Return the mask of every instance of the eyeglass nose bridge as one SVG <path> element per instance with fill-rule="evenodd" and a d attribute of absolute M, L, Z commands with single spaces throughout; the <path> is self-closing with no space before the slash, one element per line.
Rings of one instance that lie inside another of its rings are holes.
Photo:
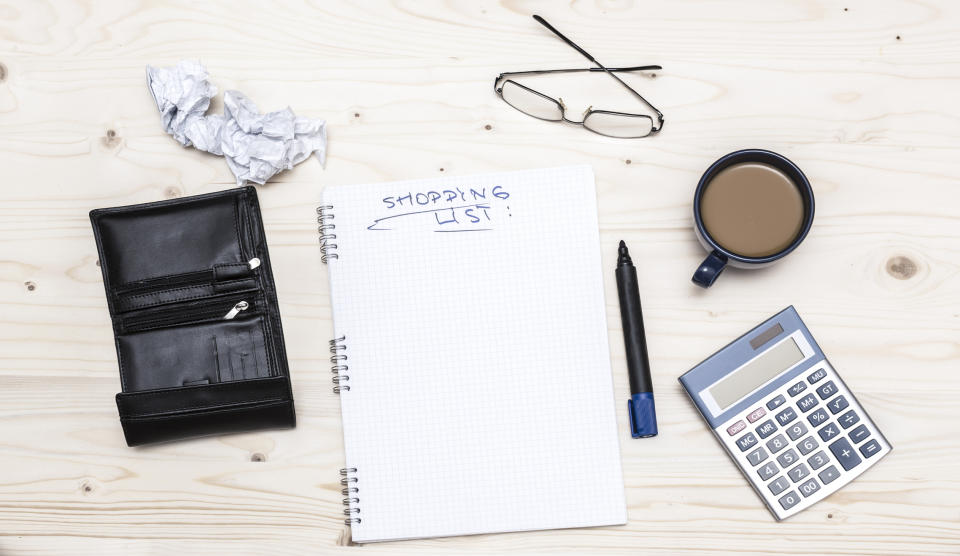
<path fill-rule="evenodd" d="M 573 124 L 582 125 L 585 121 L 587 116 L 592 110 L 592 105 L 587 108 L 583 113 L 580 121 L 569 119 L 566 115 L 566 110 L 567 108 L 561 97 L 558 97 L 558 102 L 562 110 L 561 115 L 562 121 Z"/>

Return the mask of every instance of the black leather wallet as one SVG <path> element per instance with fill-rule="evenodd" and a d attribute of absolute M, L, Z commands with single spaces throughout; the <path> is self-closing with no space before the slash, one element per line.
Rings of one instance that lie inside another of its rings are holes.
<path fill-rule="evenodd" d="M 275 287 L 255 188 L 247 187 L 215 193 L 131 206 L 97 209 L 90 212 L 115 338 L 122 388 L 116 400 L 127 444 L 132 446 L 193 436 L 267 428 L 295 426 L 295 414 Z"/>

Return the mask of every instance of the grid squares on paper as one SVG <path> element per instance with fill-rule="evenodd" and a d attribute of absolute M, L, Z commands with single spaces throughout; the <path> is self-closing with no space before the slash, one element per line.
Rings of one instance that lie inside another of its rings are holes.
<path fill-rule="evenodd" d="M 339 257 L 329 263 L 336 335 L 346 336 L 351 391 L 341 393 L 347 466 L 356 468 L 361 523 L 353 525 L 354 541 L 366 541 L 625 523 L 626 514 L 608 347 L 593 174 L 583 166 L 383 184 L 331 187 L 324 194 L 324 204 L 334 205 Z M 489 191 L 496 184 L 510 197 L 492 204 L 489 230 L 466 233 L 434 233 L 427 224 L 405 225 L 381 232 L 366 228 L 388 212 L 383 197 L 411 192 L 473 187 Z"/>

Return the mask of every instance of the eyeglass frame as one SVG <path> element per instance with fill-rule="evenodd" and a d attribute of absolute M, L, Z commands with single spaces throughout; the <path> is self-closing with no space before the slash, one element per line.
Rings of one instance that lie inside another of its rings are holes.
<path fill-rule="evenodd" d="M 656 134 L 662 129 L 664 122 L 663 114 L 637 91 L 617 76 L 614 72 L 642 71 L 659 70 L 663 68 L 658 65 L 636 66 L 624 68 L 607 68 L 601 64 L 591 55 L 557 30 L 539 15 L 534 15 L 533 18 L 587 58 L 597 66 L 593 68 L 575 69 L 533 70 L 528 71 L 504 72 L 497 76 L 494 83 L 494 90 L 499 97 L 510 106 L 527 115 L 545 121 L 561 121 L 582 126 L 589 131 L 599 135 L 617 138 L 641 138 Z M 538 75 L 556 73 L 569 73 L 571 72 L 604 72 L 609 75 L 629 91 L 645 105 L 655 113 L 657 117 L 656 123 L 650 115 L 606 110 L 594 110 L 591 105 L 584 113 L 580 121 L 572 120 L 566 117 L 566 106 L 562 103 L 562 98 L 556 99 L 515 81 L 508 77 L 520 75 Z M 650 120 L 651 126 L 650 131 L 644 135 L 629 137 L 613 136 L 595 130 L 585 125 L 586 120 L 594 113 L 622 116 L 645 118 Z M 509 82 L 552 102 L 560 109 L 560 120 L 550 120 L 532 115 L 508 102 L 503 96 L 503 85 Z"/>

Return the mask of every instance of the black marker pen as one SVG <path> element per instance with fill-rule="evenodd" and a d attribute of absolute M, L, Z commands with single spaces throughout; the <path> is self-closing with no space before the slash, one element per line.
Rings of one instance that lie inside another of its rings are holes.
<path fill-rule="evenodd" d="M 638 438 L 656 436 L 658 432 L 652 386 L 636 271 L 624 241 L 620 241 L 616 274 L 617 285 L 631 393 L 631 397 L 628 401 L 628 416 L 632 438 Z"/>

